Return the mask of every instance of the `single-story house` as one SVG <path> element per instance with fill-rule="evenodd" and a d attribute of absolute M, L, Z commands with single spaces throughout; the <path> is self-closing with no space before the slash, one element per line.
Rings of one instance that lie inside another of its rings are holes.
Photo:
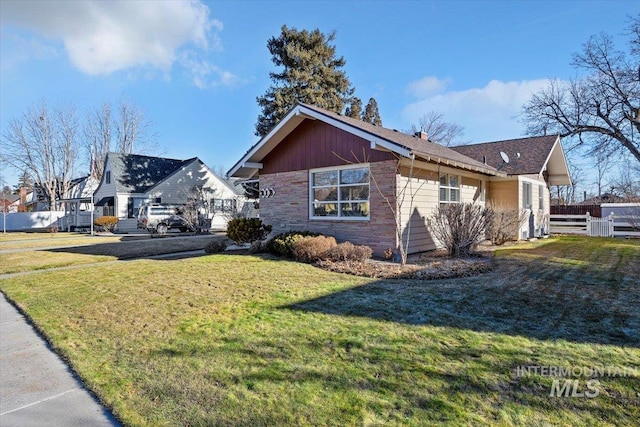
<path fill-rule="evenodd" d="M 190 198 L 195 196 L 196 189 L 201 189 L 199 195 L 208 203 L 212 228 L 225 228 L 230 213 L 236 209 L 240 196 L 234 187 L 215 173 L 197 157 L 184 160 L 109 152 L 106 158 L 101 180 L 94 194 L 97 215 L 117 216 L 119 219 L 117 227 L 120 232 L 133 231 L 137 228 L 137 213 L 140 206 L 147 203 L 157 203 L 181 205 L 187 203 Z"/>
<path fill-rule="evenodd" d="M 535 217 L 531 232 L 527 223 L 514 237 L 529 236 L 549 209 L 549 186 L 570 183 L 567 166 L 558 136 L 530 138 L 471 146 L 448 148 L 428 140 L 425 134 L 411 135 L 377 126 L 306 104 L 297 104 L 273 129 L 252 147 L 228 172 L 229 177 L 260 180 L 260 218 L 277 233 L 289 230 L 308 230 L 334 236 L 338 239 L 371 246 L 378 255 L 388 248 L 395 249 L 408 238 L 408 254 L 437 248 L 425 221 L 438 206 L 449 203 L 473 202 L 483 206 L 489 202 L 506 205 L 515 209 L 528 209 Z"/>

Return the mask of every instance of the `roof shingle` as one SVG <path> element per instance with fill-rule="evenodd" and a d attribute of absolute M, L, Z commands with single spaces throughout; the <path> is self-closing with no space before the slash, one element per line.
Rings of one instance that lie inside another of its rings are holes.
<path fill-rule="evenodd" d="M 527 137 L 523 138 L 451 147 L 452 150 L 481 162 L 486 158 L 486 163 L 509 175 L 535 174 L 539 174 L 542 170 L 552 149 L 558 138 L 557 134 L 547 136 Z M 502 159 L 500 152 L 506 153 L 509 158 L 509 163 L 505 163 Z"/>
<path fill-rule="evenodd" d="M 111 152 L 108 154 L 117 192 L 125 193 L 144 193 L 183 166 L 195 159 L 181 160 L 130 154 L 124 154 Z"/>

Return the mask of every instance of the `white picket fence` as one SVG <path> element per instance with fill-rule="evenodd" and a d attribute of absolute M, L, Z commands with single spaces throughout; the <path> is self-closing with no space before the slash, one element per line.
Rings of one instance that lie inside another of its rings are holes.
<path fill-rule="evenodd" d="M 593 217 L 588 212 L 584 215 L 550 215 L 550 232 L 553 234 L 578 234 L 590 236 L 609 237 L 640 237 L 640 216 L 624 216 L 611 214 L 607 217 L 603 218 Z"/>

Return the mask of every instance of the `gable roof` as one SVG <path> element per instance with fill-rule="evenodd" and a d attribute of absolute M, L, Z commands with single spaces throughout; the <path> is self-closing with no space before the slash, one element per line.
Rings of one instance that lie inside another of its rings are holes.
<path fill-rule="evenodd" d="M 551 150 L 558 139 L 557 135 L 532 137 L 474 144 L 451 147 L 453 150 L 482 162 L 486 158 L 487 164 L 491 165 L 510 175 L 519 174 L 536 174 L 540 173 L 544 165 Z M 506 153 L 509 159 L 509 163 L 505 163 L 502 159 L 500 152 Z"/>
<path fill-rule="evenodd" d="M 509 175 L 541 174 L 546 170 L 549 174 L 551 185 L 566 185 L 570 184 L 568 169 L 562 148 L 560 137 L 556 135 L 529 137 L 499 141 L 451 147 L 455 151 L 479 161 L 484 162 Z M 501 152 L 508 156 L 509 162 L 505 163 L 501 156 Z"/>
<path fill-rule="evenodd" d="M 111 152 L 107 154 L 111 167 L 112 179 L 115 184 L 117 193 L 144 193 L 186 165 L 197 159 L 181 160 L 132 154 L 126 154 Z"/>
<path fill-rule="evenodd" d="M 369 141 L 372 149 L 380 149 L 390 151 L 407 158 L 419 158 L 425 161 L 448 165 L 494 176 L 506 176 L 503 172 L 498 171 L 495 167 L 487 165 L 444 146 L 405 133 L 371 124 L 310 105 L 297 103 L 287 114 L 272 130 L 247 151 L 243 157 L 227 172 L 228 176 L 249 178 L 255 175 L 262 166 L 260 162 L 290 133 L 305 119 L 320 120 Z"/>

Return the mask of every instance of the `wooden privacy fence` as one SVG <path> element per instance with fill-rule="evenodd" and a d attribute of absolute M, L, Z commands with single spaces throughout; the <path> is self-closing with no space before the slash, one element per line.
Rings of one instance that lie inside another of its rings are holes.
<path fill-rule="evenodd" d="M 550 215 L 550 232 L 553 234 L 578 234 L 590 236 L 609 237 L 640 237 L 640 216 L 624 216 L 611 214 L 607 217 L 603 218 L 593 217 L 588 212 L 583 215 L 564 215 L 554 214 Z"/>

